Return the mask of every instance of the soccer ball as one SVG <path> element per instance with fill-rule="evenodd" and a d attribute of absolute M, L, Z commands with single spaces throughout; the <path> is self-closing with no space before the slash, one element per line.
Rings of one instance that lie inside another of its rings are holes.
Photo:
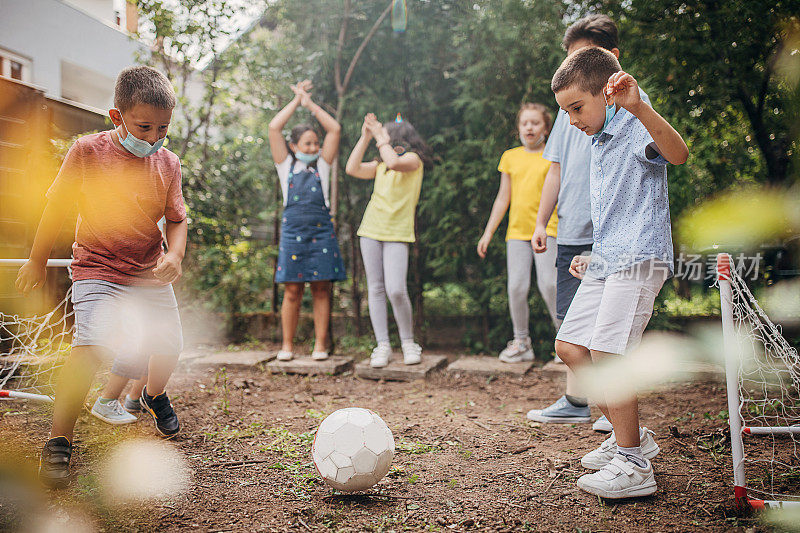
<path fill-rule="evenodd" d="M 347 492 L 364 490 L 373 486 L 387 474 L 394 455 L 395 445 L 391 431 L 383 420 L 376 414 L 368 409 L 358 408 L 344 408 L 336 411 L 324 419 L 317 430 L 312 447 L 312 458 L 316 468 L 323 480 L 334 489 Z"/>

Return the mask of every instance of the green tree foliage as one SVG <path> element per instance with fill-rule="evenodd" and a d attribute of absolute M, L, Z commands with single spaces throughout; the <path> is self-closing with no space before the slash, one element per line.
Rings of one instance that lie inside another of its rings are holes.
<path fill-rule="evenodd" d="M 708 193 L 748 179 L 775 184 L 784 183 L 795 177 L 790 168 L 791 153 L 796 150 L 796 138 L 791 132 L 796 116 L 790 112 L 791 90 L 776 70 L 776 62 L 787 45 L 787 35 L 800 24 L 800 0 L 696 0 L 680 2 L 665 0 L 601 0 L 581 2 L 586 10 L 607 13 L 620 22 L 623 64 L 647 78 L 647 88 L 656 95 L 655 103 L 669 116 L 677 119 L 691 142 L 693 164 L 688 172 L 701 171 L 704 183 L 694 182 L 681 175 L 681 192 L 674 187 L 669 191 L 688 193 L 698 198 Z"/>
<path fill-rule="evenodd" d="M 221 0 L 176 0 L 180 8 L 171 14 L 160 0 L 140 0 L 145 26 L 156 35 L 155 64 L 164 66 L 181 91 L 184 119 L 170 134 L 184 164 L 185 193 L 191 216 L 188 284 L 215 309 L 233 312 L 275 309 L 278 294 L 271 285 L 281 205 L 277 178 L 266 138 L 267 123 L 291 96 L 288 85 L 306 77 L 315 83 L 314 99 L 332 113 L 339 112 L 343 129 L 339 163 L 340 181 L 337 231 L 349 274 L 363 283 L 356 232 L 373 184 L 344 176 L 343 168 L 367 111 L 388 122 L 399 112 L 416 127 L 431 146 L 436 165 L 424 177 L 409 279 L 417 317 L 422 317 L 423 293 L 436 300 L 436 312 L 451 309 L 483 316 L 483 326 L 463 340 L 475 350 L 496 350 L 512 331 L 507 314 L 504 224 L 500 227 L 484 261 L 474 251 L 499 185 L 497 164 L 503 151 L 518 144 L 514 121 L 521 102 L 537 101 L 558 112 L 548 82 L 565 55 L 560 44 L 566 24 L 586 12 L 606 12 L 619 21 L 623 66 L 637 76 L 659 110 L 685 135 L 693 153 L 688 165 L 670 170 L 670 197 L 675 217 L 706 196 L 738 184 L 786 181 L 792 145 L 790 102 L 775 57 L 787 57 L 785 36 L 797 27 L 798 0 L 701 1 L 678 3 L 656 0 L 535 1 L 531 0 L 410 0 L 407 32 L 396 35 L 385 18 L 367 45 L 363 40 L 389 4 L 389 0 L 276 0 L 264 3 L 264 14 L 234 42 L 225 42 L 235 10 Z M 532 289 L 532 331 L 542 353 L 551 349 L 552 329 L 536 289 Z M 337 285 L 335 302 L 351 315 L 365 295 L 350 281 Z M 358 56 L 347 91 L 337 91 L 337 62 L 340 81 L 353 58 Z M 310 119 L 301 109 L 293 121 Z M 460 299 L 449 307 L 441 298 Z M 200 94 L 189 100 L 191 88 Z"/>

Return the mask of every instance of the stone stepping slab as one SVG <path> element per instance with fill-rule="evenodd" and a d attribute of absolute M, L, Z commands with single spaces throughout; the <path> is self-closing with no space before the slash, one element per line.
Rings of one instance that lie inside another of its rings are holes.
<path fill-rule="evenodd" d="M 367 379 L 394 381 L 411 381 L 419 379 L 424 379 L 434 371 L 445 366 L 447 362 L 447 357 L 442 355 L 423 355 L 421 363 L 414 365 L 405 365 L 401 357 L 397 356 L 393 357 L 388 366 L 381 368 L 373 368 L 369 366 L 369 358 L 364 359 L 356 365 L 355 370 L 357 376 Z"/>

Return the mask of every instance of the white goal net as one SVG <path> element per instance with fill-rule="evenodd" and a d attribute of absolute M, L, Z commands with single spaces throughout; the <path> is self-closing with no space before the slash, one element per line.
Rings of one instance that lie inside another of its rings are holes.
<path fill-rule="evenodd" d="M 735 491 L 737 502 L 755 507 L 781 506 L 794 502 L 800 504 L 800 356 L 783 336 L 780 326 L 774 324 L 760 306 L 735 268 L 729 254 L 719 254 L 717 261 L 718 281 L 721 294 L 722 315 Z"/>

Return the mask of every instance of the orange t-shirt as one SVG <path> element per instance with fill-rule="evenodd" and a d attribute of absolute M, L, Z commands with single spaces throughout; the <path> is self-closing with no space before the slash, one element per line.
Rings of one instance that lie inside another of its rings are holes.
<path fill-rule="evenodd" d="M 157 225 L 162 216 L 173 222 L 180 222 L 187 217 L 182 193 L 180 161 L 175 154 L 164 148 L 146 158 L 139 158 L 116 146 L 112 139 L 111 130 L 80 137 L 70 149 L 47 195 L 50 202 L 78 203 L 78 215 L 72 261 L 73 281 L 92 279 L 127 285 L 164 285 L 151 272 L 162 253 L 162 233 Z"/>

